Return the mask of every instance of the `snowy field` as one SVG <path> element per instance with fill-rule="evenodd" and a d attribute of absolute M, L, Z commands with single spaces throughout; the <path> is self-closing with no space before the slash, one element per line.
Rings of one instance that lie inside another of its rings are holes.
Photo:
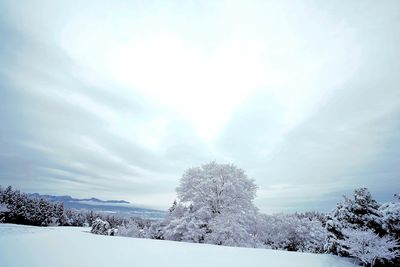
<path fill-rule="evenodd" d="M 236 248 L 202 244 L 196 244 L 177 242 L 94 235 L 89 232 L 90 228 L 64 227 L 48 227 L 44 228 L 7 224 L 0 224 L 0 267 L 77 267 L 81 266 L 90 267 L 114 266 L 118 267 L 131 266 L 147 266 L 151 267 L 160 266 L 166 267 L 227 266 L 257 266 L 288 267 L 296 266 L 319 267 L 340 267 L 353 266 L 350 262 L 344 259 L 329 255 L 324 255 L 260 249 Z"/>

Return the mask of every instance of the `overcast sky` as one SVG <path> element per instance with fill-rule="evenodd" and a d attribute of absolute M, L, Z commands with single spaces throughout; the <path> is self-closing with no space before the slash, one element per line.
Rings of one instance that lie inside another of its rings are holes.
<path fill-rule="evenodd" d="M 125 199 L 138 205 L 163 209 L 169 207 L 175 196 L 175 189 L 184 170 L 214 160 L 223 163 L 234 163 L 241 168 L 259 185 L 256 203 L 262 212 L 286 212 L 298 210 L 329 210 L 345 194 L 360 186 L 368 187 L 379 201 L 390 200 L 400 187 L 400 1 L 112 1 L 0 1 L 0 184 L 14 186 L 24 191 L 110 199 Z"/>

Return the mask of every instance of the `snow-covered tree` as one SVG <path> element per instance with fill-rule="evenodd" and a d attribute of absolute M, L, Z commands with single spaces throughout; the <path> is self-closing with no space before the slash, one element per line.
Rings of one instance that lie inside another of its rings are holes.
<path fill-rule="evenodd" d="M 164 229 L 166 225 L 165 221 L 154 221 L 150 223 L 150 225 L 145 228 L 144 233 L 144 237 L 146 238 L 162 240 L 165 239 L 164 236 Z"/>
<path fill-rule="evenodd" d="M 326 241 L 327 231 L 322 225 L 321 221 L 317 220 L 318 219 L 299 218 L 299 222 L 296 228 L 296 233 L 300 241 L 298 245 L 298 251 L 306 252 L 319 253 L 324 253 L 324 246 Z"/>
<path fill-rule="evenodd" d="M 73 226 L 82 226 L 86 224 L 87 222 L 86 216 L 84 211 L 80 211 L 72 209 L 67 209 L 65 212 L 66 221 L 66 225 Z M 98 217 L 100 217 L 99 214 Z M 105 216 L 100 216 L 103 217 Z"/>
<path fill-rule="evenodd" d="M 382 204 L 380 208 L 379 209 L 382 215 L 383 228 L 387 231 L 388 234 L 392 236 L 396 239 L 400 240 L 400 195 L 396 194 L 394 196 L 394 201 Z"/>
<path fill-rule="evenodd" d="M 166 220 L 166 226 L 164 229 L 164 235 L 166 239 L 189 241 L 190 242 L 207 242 L 224 243 L 223 238 L 231 234 L 226 232 L 222 233 L 220 225 L 224 223 L 228 219 L 235 223 L 235 227 L 230 228 L 231 231 L 235 230 L 238 234 L 242 235 L 241 231 L 247 231 L 246 222 L 246 217 L 250 216 L 256 212 L 253 202 L 257 188 L 253 180 L 248 178 L 244 171 L 231 164 L 217 164 L 215 161 L 201 166 L 188 169 L 182 176 L 177 192 L 178 201 L 172 207 L 169 215 Z M 230 240 L 229 245 L 239 245 Z M 251 238 L 250 233 L 246 233 L 247 238 Z"/>
<path fill-rule="evenodd" d="M 181 203 L 192 204 L 194 211 L 203 208 L 207 208 L 212 215 L 219 214 L 223 212 L 236 212 L 254 209 L 253 200 L 255 196 L 257 188 L 253 180 L 248 178 L 244 171 L 231 164 L 217 164 L 215 161 L 198 167 L 191 168 L 186 171 L 180 181 L 180 185 L 177 189 L 178 198 Z"/>
<path fill-rule="evenodd" d="M 56 224 L 59 225 L 65 225 L 67 220 L 66 215 L 65 217 L 64 204 L 62 203 L 55 203 L 54 210 L 55 217 L 57 220 Z"/>
<path fill-rule="evenodd" d="M 109 230 L 111 229 L 110 224 L 106 221 L 103 220 L 99 218 L 98 218 L 93 222 L 92 226 L 91 233 L 103 235 L 109 235 Z"/>
<path fill-rule="evenodd" d="M 117 228 L 116 234 L 120 236 L 132 237 L 137 238 L 143 238 L 144 236 L 143 228 L 142 230 L 136 221 L 131 220 L 126 224 L 122 225 Z"/>
<path fill-rule="evenodd" d="M 343 229 L 344 236 L 344 240 L 341 241 L 343 247 L 348 253 L 350 255 L 360 260 L 365 267 L 369 263 L 372 267 L 377 260 L 384 260 L 389 261 L 395 259 L 399 254 L 399 250 L 398 252 L 399 245 L 396 240 L 388 236 L 381 237 L 369 229 L 353 229 L 349 228 L 347 229 Z"/>
<path fill-rule="evenodd" d="M 367 188 L 359 188 L 354 191 L 353 198 L 349 198 L 345 196 L 343 201 L 337 204 L 336 208 L 330 212 L 327 216 L 326 228 L 328 232 L 326 247 L 327 251 L 335 254 L 346 255 L 347 253 L 342 247 L 340 241 L 345 237 L 341 229 L 349 228 L 358 229 L 365 228 L 370 229 L 381 236 L 386 233 L 382 226 L 382 215 L 379 209 L 379 205 L 372 197 Z"/>

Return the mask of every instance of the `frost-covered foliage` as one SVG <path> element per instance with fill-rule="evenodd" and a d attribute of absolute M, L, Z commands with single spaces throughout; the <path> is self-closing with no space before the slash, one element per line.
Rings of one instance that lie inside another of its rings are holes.
<path fill-rule="evenodd" d="M 238 210 L 255 209 L 253 202 L 257 188 L 253 180 L 248 178 L 244 171 L 231 164 L 219 164 L 213 162 L 197 167 L 191 168 L 186 171 L 180 181 L 180 185 L 177 189 L 178 198 L 182 204 L 191 204 L 193 212 L 204 208 L 210 215 L 214 215 L 224 213 L 236 213 Z"/>
<path fill-rule="evenodd" d="M 93 212 L 67 209 L 60 203 L 53 203 L 43 199 L 33 198 L 10 187 L 4 188 L 0 187 L 0 222 L 6 222 L 45 226 L 49 225 L 92 226 L 92 233 L 106 235 L 116 235 L 142 238 L 161 239 L 232 246 L 264 248 L 317 253 L 332 253 L 344 256 L 354 256 L 365 264 L 373 264 L 378 261 L 398 265 L 400 261 L 397 242 L 399 238 L 400 226 L 400 205 L 399 196 L 395 195 L 395 200 L 381 205 L 374 200 L 366 188 L 356 189 L 352 198 L 346 197 L 327 215 L 315 212 L 267 215 L 259 213 L 253 203 L 257 187 L 252 180 L 245 175 L 244 171 L 233 165 L 212 163 L 189 169 L 185 172 L 177 189 L 177 197 L 164 221 L 154 221 L 137 218 L 122 218 L 117 216 L 97 214 Z"/>
<path fill-rule="evenodd" d="M 182 241 L 230 245 L 231 246 L 250 246 L 247 240 L 250 240 L 251 234 L 248 226 L 249 218 L 253 216 L 257 211 L 253 203 L 257 187 L 252 180 L 248 178 L 244 171 L 231 164 L 219 164 L 212 162 L 198 167 L 190 168 L 183 174 L 177 191 L 178 201 L 174 203 L 166 220 L 166 225 L 163 230 L 165 239 Z"/>
<path fill-rule="evenodd" d="M 116 216 L 97 214 L 92 211 L 86 211 L 70 209 L 66 209 L 62 203 L 55 202 L 51 202 L 43 198 L 39 198 L 33 197 L 14 189 L 10 186 L 3 188 L 0 185 L 0 205 L 1 209 L 0 214 L 0 222 L 22 224 L 40 226 L 91 226 L 95 218 L 99 217 L 108 221 L 113 228 L 117 225 L 121 225 L 124 219 Z"/>
<path fill-rule="evenodd" d="M 14 189 L 10 186 L 4 189 L 0 186 L 0 204 L 3 208 L 3 210 L 0 214 L 0 221 L 8 223 L 15 223 L 40 226 L 59 225 L 64 224 L 64 208 L 62 204 L 58 203 L 52 203 L 42 198 L 31 198 L 26 194 Z"/>
<path fill-rule="evenodd" d="M 0 213 L 5 213 L 10 211 L 5 204 L 1 203 L 0 204 Z"/>
<path fill-rule="evenodd" d="M 394 199 L 395 197 L 394 201 L 382 204 L 379 209 L 382 215 L 382 219 L 383 227 L 389 235 L 393 236 L 395 239 L 400 240 L 400 195 L 396 194 L 395 193 Z"/>
<path fill-rule="evenodd" d="M 337 204 L 336 208 L 329 213 L 327 217 L 326 227 L 328 234 L 326 246 L 326 250 L 329 252 L 340 255 L 347 255 L 348 253 L 342 248 L 341 241 L 344 237 L 343 229 L 351 228 L 354 229 L 370 229 L 382 237 L 386 232 L 382 226 L 382 214 L 379 209 L 379 205 L 372 197 L 369 191 L 365 188 L 359 188 L 354 191 L 353 198 L 349 198 L 345 196 L 343 201 Z"/>
<path fill-rule="evenodd" d="M 9 210 L 5 204 L 1 203 L 0 204 L 0 223 L 3 223 L 5 220 L 4 216 L 5 214 L 9 212 Z M 3 213 L 4 215 L 2 215 Z"/>
<path fill-rule="evenodd" d="M 178 200 L 174 202 L 162 227 L 162 238 L 171 240 L 232 246 L 251 247 L 265 247 L 269 248 L 322 253 L 326 237 L 326 231 L 322 224 L 323 215 L 316 213 L 268 216 L 259 213 L 253 203 L 257 187 L 252 180 L 248 179 L 243 170 L 239 169 L 234 165 L 210 163 L 185 171 L 177 190 Z"/>
<path fill-rule="evenodd" d="M 282 249 L 292 251 L 297 251 L 319 253 L 323 252 L 327 233 L 320 220 L 313 218 L 301 217 L 296 214 L 275 214 L 277 215 L 264 216 L 265 225 L 264 244 L 273 249 Z"/>
<path fill-rule="evenodd" d="M 182 177 L 180 185 L 177 190 L 179 200 L 174 202 L 165 221 L 162 230 L 162 238 L 171 240 L 232 246 L 251 247 L 269 247 L 269 248 L 322 253 L 326 236 L 326 231 L 322 224 L 321 220 L 324 216 L 317 213 L 286 215 L 277 215 L 269 216 L 258 213 L 253 203 L 257 187 L 252 180 L 248 179 L 243 170 L 237 168 L 235 165 L 211 163 L 187 170 Z"/>
<path fill-rule="evenodd" d="M 138 238 L 142 238 L 145 237 L 144 231 L 143 229 L 136 221 L 132 220 L 127 223 L 118 227 L 117 231 L 117 235 L 122 236 Z"/>
<path fill-rule="evenodd" d="M 98 218 L 93 222 L 92 226 L 91 233 L 103 235 L 110 235 L 111 231 L 111 227 L 109 223 L 106 221 L 101 220 L 103 219 Z"/>
<path fill-rule="evenodd" d="M 167 223 L 163 230 L 164 234 L 164 239 L 170 240 L 200 243 L 204 242 L 205 235 L 208 233 L 208 222 L 202 219 L 209 217 L 205 215 L 200 212 L 193 213 L 190 208 L 187 208 L 183 216 L 179 217 L 170 218 L 169 223 Z"/>
<path fill-rule="evenodd" d="M 138 238 L 142 238 L 161 239 L 157 238 L 157 234 L 152 231 L 156 231 L 157 227 L 155 226 L 161 221 L 153 221 L 149 219 L 144 219 L 136 217 L 130 217 L 132 218 L 127 218 L 121 221 L 117 224 L 110 224 L 112 231 L 113 235 Z"/>
<path fill-rule="evenodd" d="M 358 259 L 365 265 L 369 264 L 373 267 L 377 260 L 384 260 L 389 261 L 395 259 L 399 254 L 398 247 L 399 249 L 399 244 L 392 237 L 386 236 L 381 237 L 369 229 L 361 230 L 363 229 L 343 229 L 344 236 L 344 240 L 341 241 L 343 248 L 347 251 L 349 255 L 356 257 Z"/>
<path fill-rule="evenodd" d="M 164 221 L 160 221 L 156 220 L 154 221 L 152 221 L 144 230 L 144 237 L 146 238 L 162 240 L 164 239 L 164 232 L 163 232 L 165 225 L 166 225 Z"/>
<path fill-rule="evenodd" d="M 221 245 L 230 246 L 253 247 L 255 246 L 251 234 L 251 225 L 250 221 L 252 218 L 247 216 L 243 216 L 239 213 L 229 213 L 227 214 L 222 214 L 213 218 L 210 222 L 208 226 L 210 230 L 205 236 L 205 243 Z"/>

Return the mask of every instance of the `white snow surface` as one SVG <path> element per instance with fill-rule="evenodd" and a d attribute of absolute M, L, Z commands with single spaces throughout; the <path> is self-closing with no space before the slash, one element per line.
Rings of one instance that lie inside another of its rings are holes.
<path fill-rule="evenodd" d="M 140 239 L 124 237 L 95 235 L 90 233 L 90 228 L 72 227 L 37 227 L 7 224 L 0 224 L 0 267 L 81 267 L 96 267 L 109 266 L 122 267 L 127 266 L 172 267 L 223 266 L 232 267 L 254 266 L 289 267 L 296 266 L 319 267 L 349 267 L 353 264 L 346 259 L 330 255 L 313 254 L 262 249 L 224 247 L 213 245 L 144 239 Z"/>

